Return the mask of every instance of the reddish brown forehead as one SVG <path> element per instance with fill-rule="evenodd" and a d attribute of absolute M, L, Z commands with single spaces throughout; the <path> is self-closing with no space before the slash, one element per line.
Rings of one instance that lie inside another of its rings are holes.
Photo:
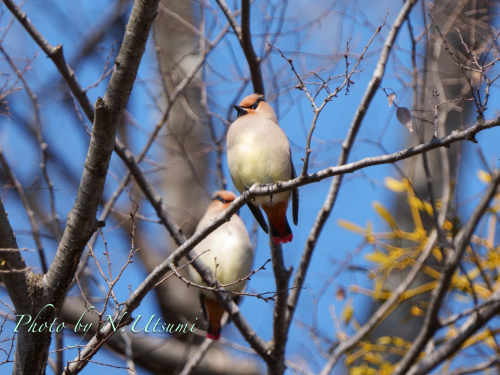
<path fill-rule="evenodd" d="M 240 103 L 240 106 L 245 107 L 249 107 L 253 105 L 258 99 L 263 98 L 263 95 L 259 94 L 251 94 L 243 99 Z"/>
<path fill-rule="evenodd" d="M 233 192 L 225 190 L 222 190 L 214 192 L 213 197 L 214 199 L 218 196 L 225 200 L 225 201 L 230 202 L 234 201 L 237 197 Z"/>

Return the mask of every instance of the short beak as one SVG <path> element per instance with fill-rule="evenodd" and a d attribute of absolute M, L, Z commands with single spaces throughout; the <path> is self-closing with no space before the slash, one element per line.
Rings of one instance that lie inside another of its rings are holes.
<path fill-rule="evenodd" d="M 233 105 L 234 109 L 236 109 L 238 113 L 237 118 L 238 118 L 248 113 L 246 109 L 244 107 L 240 106 Z"/>

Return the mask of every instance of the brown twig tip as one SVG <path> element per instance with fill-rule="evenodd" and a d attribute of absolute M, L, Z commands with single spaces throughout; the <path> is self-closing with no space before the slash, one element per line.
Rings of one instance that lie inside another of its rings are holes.
<path fill-rule="evenodd" d="M 105 107 L 105 103 L 103 99 L 104 98 L 98 97 L 96 101 L 95 106 L 96 110 L 99 109 L 101 109 Z"/>

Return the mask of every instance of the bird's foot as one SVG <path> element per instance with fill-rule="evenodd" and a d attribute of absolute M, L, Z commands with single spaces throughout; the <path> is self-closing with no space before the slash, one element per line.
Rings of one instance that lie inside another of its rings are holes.
<path fill-rule="evenodd" d="M 248 188 L 247 188 L 245 188 L 242 193 L 242 194 L 246 200 L 247 198 L 248 200 L 249 190 Z"/>

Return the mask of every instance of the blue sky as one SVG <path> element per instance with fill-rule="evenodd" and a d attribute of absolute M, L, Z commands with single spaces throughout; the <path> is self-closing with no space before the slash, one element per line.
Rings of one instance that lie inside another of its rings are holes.
<path fill-rule="evenodd" d="M 337 2 L 331 14 L 319 19 L 325 4 L 316 2 L 293 2 L 288 5 L 283 30 L 290 31 L 316 20 L 315 26 L 301 33 L 300 56 L 293 53 L 297 48 L 297 38 L 293 34 L 279 38 L 276 44 L 288 57 L 292 57 L 299 73 L 306 75 L 311 69 L 326 77 L 344 73 L 345 65 L 343 55 L 349 38 L 352 64 L 388 11 L 387 23 L 359 67 L 364 71 L 355 75 L 348 95 L 341 94 L 327 105 L 320 117 L 314 136 L 311 173 L 336 164 L 340 146 L 377 62 L 382 44 L 399 10 L 400 4 L 384 2 L 374 8 L 371 1 Z M 390 207 L 395 195 L 383 187 L 385 176 L 399 177 L 393 165 L 382 165 L 346 176 L 334 209 L 320 236 L 309 271 L 305 289 L 302 293 L 287 348 L 289 358 L 298 363 L 308 362 L 311 371 L 317 372 L 324 362 L 299 320 L 311 325 L 313 300 L 327 278 L 337 270 L 332 260 L 345 260 L 361 242 L 362 238 L 339 227 L 336 220 L 345 219 L 364 227 L 368 221 L 373 222 L 375 232 L 388 229 L 372 208 L 372 201 L 379 201 Z M 52 88 L 57 71 L 18 23 L 14 23 L 2 44 L 21 63 L 39 53 L 26 75 L 40 100 L 45 142 L 63 155 L 64 163 L 72 170 L 82 171 L 89 139 L 73 113 L 60 103 L 63 99 Z M 52 45 L 62 44 L 67 61 L 72 62 L 80 47 L 79 40 L 95 29 L 114 5 L 111 1 L 50 1 L 50 12 L 45 11 L 49 4 L 40 0 L 30 0 L 23 8 L 35 25 Z M 310 105 L 302 92 L 292 88 L 297 84 L 287 63 L 276 53 L 271 53 L 270 61 L 274 71 L 278 72 L 276 82 L 267 84 L 267 96 L 273 98 L 279 92 L 280 96 L 271 101 L 279 116 L 280 124 L 291 141 L 294 165 L 300 171 L 307 132 L 313 115 Z M 378 141 L 390 153 L 406 147 L 409 132 L 396 120 L 394 107 L 389 108 L 385 94 L 380 89 L 371 103 L 349 161 L 382 154 L 372 141 Z M 0 145 L 24 187 L 33 185 L 40 175 L 38 150 L 14 117 L 0 117 Z M 149 91 L 159 88 L 156 54 L 150 37 L 129 104 L 129 111 L 144 129 L 151 130 L 160 116 Z M 283 247 L 286 265 L 296 269 L 310 229 L 329 189 L 331 179 L 300 188 L 299 227 L 293 227 L 294 241 Z M 239 82 L 233 82 L 239 75 L 228 55 L 226 43 L 231 43 L 244 73 L 248 72 L 242 53 L 236 44 L 234 35 L 230 35 L 209 56 L 209 63 L 228 76 L 228 80 L 209 87 L 209 94 L 219 105 L 212 110 L 226 117 Z M 481 147 L 492 168 L 498 159 L 499 129 L 492 129 L 477 135 L 479 145 L 465 144 L 466 160 L 460 173 L 459 192 L 463 200 L 484 188 L 476 177 L 476 171 L 483 168 L 477 148 Z M 331 305 L 340 316 L 345 302 L 335 298 L 337 288 L 357 284 L 370 289 L 371 283 L 361 272 L 338 275 L 318 306 L 318 330 L 330 337 L 336 336 L 330 312 Z M 411 91 L 403 86 L 398 76 L 411 81 L 402 68 L 411 69 L 407 26 L 404 26 L 397 40 L 397 61 L 391 57 L 382 85 L 396 91 L 401 105 L 411 108 Z M 243 313 L 262 339 L 270 340 L 272 332 L 272 304 L 246 297 L 242 305 Z M 22 231 L 30 227 L 26 215 L 12 190 L 3 190 L 2 198 L 21 247 L 34 248 L 33 240 Z M 94 83 L 100 76 L 113 40 L 104 37 L 94 58 L 78 66 L 76 73 L 83 88 Z M 49 165 L 49 170 L 56 186 L 57 208 L 62 219 L 72 207 L 75 195 L 74 185 Z M 128 239 L 118 230 L 106 230 L 106 238 L 114 247 L 113 262 L 118 268 L 125 262 L 129 244 Z M 117 285 L 118 299 L 125 300 L 128 295 L 127 284 L 137 287 L 145 276 L 141 268 L 131 265 L 125 280 Z M 248 288 L 261 292 L 273 290 L 272 268 L 268 268 L 252 278 Z M 257 7 L 252 14 L 252 28 L 256 50 L 261 52 L 267 40 L 262 33 L 263 18 Z M 24 92 L 17 92 L 8 98 L 14 113 L 30 118 L 32 114 Z M 365 320 L 372 300 L 367 297 L 349 295 L 355 305 L 355 318 L 361 322 Z M 266 236 L 260 230 L 254 265 L 259 268 L 270 256 Z M 152 293 L 135 313 L 145 315 L 158 314 Z M 123 360 L 103 350 L 94 358 L 98 361 L 123 366 Z M 146 139 L 145 132 L 134 129 L 132 151 L 139 152 Z M 236 327 L 228 326 L 222 336 L 245 345 Z M 123 164 L 113 155 L 110 171 L 119 178 L 123 175 Z M 88 92 L 91 103 L 104 94 L 106 81 Z M 151 235 L 165 230 L 156 224 L 141 223 L 142 229 Z M 43 242 L 50 260 L 57 246 L 56 241 L 45 238 Z M 472 200 L 459 211 L 464 218 L 469 215 L 478 200 Z M 244 207 L 240 214 L 250 230 L 254 219 Z M 30 265 L 37 268 L 39 263 L 35 253 L 27 253 L 25 257 Z M 4 28 L 11 18 L 3 5 L 0 26 Z M 111 174 L 107 180 L 107 196 L 118 184 Z M 220 78 L 210 69 L 206 69 L 206 81 L 217 82 Z M 366 266 L 365 251 L 355 258 L 354 264 Z M 417 30 L 421 11 L 414 10 L 412 17 Z M 267 63 L 263 65 L 264 78 L 272 74 Z M 84 372 L 103 369 L 99 366 L 90 364 Z M 124 373 L 121 369 L 105 368 L 108 373 Z M 154 212 L 151 207 L 142 207 L 141 212 L 145 214 Z M 253 92 L 249 84 L 242 96 Z M 492 105 L 487 115 L 491 119 L 494 110 Z M 218 133 L 222 134 L 222 124 L 218 123 Z M 63 18 L 72 19 L 70 23 L 59 21 Z M 230 176 L 224 159 L 225 175 Z M 325 57 L 337 55 L 335 59 L 328 61 Z M 342 81 L 338 80 L 331 84 L 333 88 Z M 314 360 L 305 360 L 313 353 Z M 418 58 L 420 68 L 424 60 Z M 499 91 L 495 87 L 492 97 Z M 155 150 L 149 156 L 154 159 Z"/>

